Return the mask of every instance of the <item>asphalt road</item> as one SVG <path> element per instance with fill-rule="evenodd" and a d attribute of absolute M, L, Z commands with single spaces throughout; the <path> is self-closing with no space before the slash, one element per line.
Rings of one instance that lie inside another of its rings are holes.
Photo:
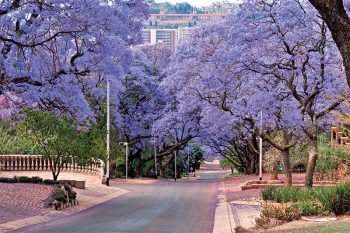
<path fill-rule="evenodd" d="M 155 233 L 201 233 L 212 232 L 213 229 L 219 182 L 223 172 L 218 170 L 204 170 L 200 172 L 200 178 L 196 180 L 162 181 L 152 185 L 138 185 L 118 184 L 118 187 L 131 191 L 130 193 L 100 205 L 79 213 L 55 221 L 50 223 L 42 224 L 26 229 L 21 229 L 27 232 L 43 232 L 47 233 L 64 232 L 82 232 L 87 233 L 94 232 L 139 232 L 146 233 L 150 232 Z"/>

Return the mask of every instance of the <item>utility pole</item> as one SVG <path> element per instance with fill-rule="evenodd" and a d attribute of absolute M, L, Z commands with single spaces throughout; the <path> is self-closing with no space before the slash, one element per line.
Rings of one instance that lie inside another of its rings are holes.
<path fill-rule="evenodd" d="M 158 174 L 157 171 L 157 152 L 156 145 L 155 141 L 153 145 L 154 147 L 154 155 L 155 165 L 154 163 L 155 167 L 155 172 L 156 178 Z"/>
<path fill-rule="evenodd" d="M 262 137 L 263 129 L 263 112 L 261 109 L 260 116 L 260 133 L 259 148 L 260 146 L 259 151 L 259 179 L 262 180 L 262 151 L 263 141 Z"/>
<path fill-rule="evenodd" d="M 157 154 L 156 143 L 155 138 L 153 135 L 154 143 L 153 141 L 154 156 L 155 174 L 157 178 L 158 173 L 157 175 Z M 154 115 L 153 117 L 153 126 L 154 124 Z"/>
<path fill-rule="evenodd" d="M 177 166 L 176 162 L 177 158 L 177 151 L 175 151 L 175 176 L 174 174 L 175 178 L 175 183 L 177 179 Z"/>
<path fill-rule="evenodd" d="M 129 154 L 128 149 L 128 143 L 125 143 L 126 149 L 126 179 L 128 179 L 128 152 Z"/>
<path fill-rule="evenodd" d="M 189 154 L 189 148 L 187 148 L 187 163 L 188 167 L 187 172 L 187 179 L 189 179 L 189 175 L 190 163 L 189 156 L 190 152 Z"/>
<path fill-rule="evenodd" d="M 126 175 L 126 179 L 128 179 L 128 153 L 129 153 L 128 149 L 129 151 L 128 144 L 129 146 L 128 142 L 121 142 L 118 144 L 123 145 L 126 147 L 125 150 L 125 154 L 126 158 L 125 159 L 126 163 L 125 164 L 126 168 L 125 169 Z"/>
<path fill-rule="evenodd" d="M 106 185 L 109 186 L 110 170 L 109 172 L 110 162 L 110 84 L 108 76 L 107 77 L 107 133 L 106 137 L 107 155 L 106 174 L 105 176 L 106 178 Z"/>

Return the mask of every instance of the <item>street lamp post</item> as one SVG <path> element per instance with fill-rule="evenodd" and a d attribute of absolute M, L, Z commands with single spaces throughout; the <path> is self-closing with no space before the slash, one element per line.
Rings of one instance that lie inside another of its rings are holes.
<path fill-rule="evenodd" d="M 177 179 L 177 166 L 176 162 L 177 158 L 177 151 L 175 151 L 175 170 L 174 168 L 175 172 L 175 176 L 174 174 L 175 178 L 175 183 Z"/>
<path fill-rule="evenodd" d="M 263 141 L 262 137 L 263 129 L 263 112 L 261 109 L 260 116 L 260 132 L 259 149 L 259 179 L 262 180 L 262 151 Z"/>
<path fill-rule="evenodd" d="M 106 185 L 109 186 L 110 170 L 109 172 L 110 160 L 109 162 L 110 158 L 110 84 L 108 76 L 107 79 L 107 127 L 106 144 L 107 155 L 106 172 L 106 176 L 105 174 L 106 181 Z"/>
<path fill-rule="evenodd" d="M 153 145 L 154 153 L 154 161 L 155 165 L 154 163 L 155 167 L 155 174 L 157 178 L 157 152 L 155 138 L 154 139 Z M 154 124 L 154 115 L 153 117 L 153 126 Z"/>
<path fill-rule="evenodd" d="M 129 145 L 128 142 L 121 142 L 118 144 L 123 145 L 127 148 L 125 148 L 125 152 L 126 158 L 125 157 L 126 163 L 126 179 L 128 179 L 128 148 L 129 150 L 128 145 Z"/>
<path fill-rule="evenodd" d="M 155 165 L 155 172 L 156 178 L 158 174 L 157 173 L 157 152 L 156 145 L 155 141 L 153 145 L 154 149 L 154 161 L 155 159 L 154 163 L 155 161 L 154 167 Z"/>
<path fill-rule="evenodd" d="M 189 156 L 190 152 L 189 154 L 189 148 L 187 148 L 187 167 L 188 165 L 187 174 L 187 179 L 189 179 L 189 175 L 190 163 Z"/>

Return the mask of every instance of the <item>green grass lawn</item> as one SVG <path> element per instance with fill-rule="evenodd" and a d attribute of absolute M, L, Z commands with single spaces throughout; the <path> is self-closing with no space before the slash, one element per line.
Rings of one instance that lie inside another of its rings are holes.
<path fill-rule="evenodd" d="M 290 231 L 287 232 L 294 233 L 350 233 L 350 221 L 348 221 L 346 222 L 330 223 L 330 224 L 314 227 L 309 228 L 305 229 L 301 229 Z"/>
<path fill-rule="evenodd" d="M 225 179 L 232 178 L 233 177 L 237 177 L 244 176 L 244 173 L 231 173 L 226 175 L 222 178 Z"/>

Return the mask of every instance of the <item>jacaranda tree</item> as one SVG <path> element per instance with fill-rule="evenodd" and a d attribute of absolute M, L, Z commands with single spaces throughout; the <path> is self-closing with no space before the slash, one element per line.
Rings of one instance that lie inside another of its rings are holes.
<path fill-rule="evenodd" d="M 88 89 L 90 95 L 98 96 L 102 95 L 101 82 L 105 83 L 105 78 L 109 75 L 113 89 L 118 89 L 117 80 L 128 65 L 129 55 L 129 46 L 139 41 L 143 19 L 148 15 L 148 0 L 120 0 L 108 1 L 92 0 L 86 1 L 36 0 L 32 1 L 22 0 L 15 0 L 11 1 L 1 1 L 0 7 L 0 95 L 9 92 L 16 95 L 28 104 L 44 110 L 52 110 L 69 114 L 73 117 L 84 120 L 91 116 L 92 112 L 85 95 Z"/>

